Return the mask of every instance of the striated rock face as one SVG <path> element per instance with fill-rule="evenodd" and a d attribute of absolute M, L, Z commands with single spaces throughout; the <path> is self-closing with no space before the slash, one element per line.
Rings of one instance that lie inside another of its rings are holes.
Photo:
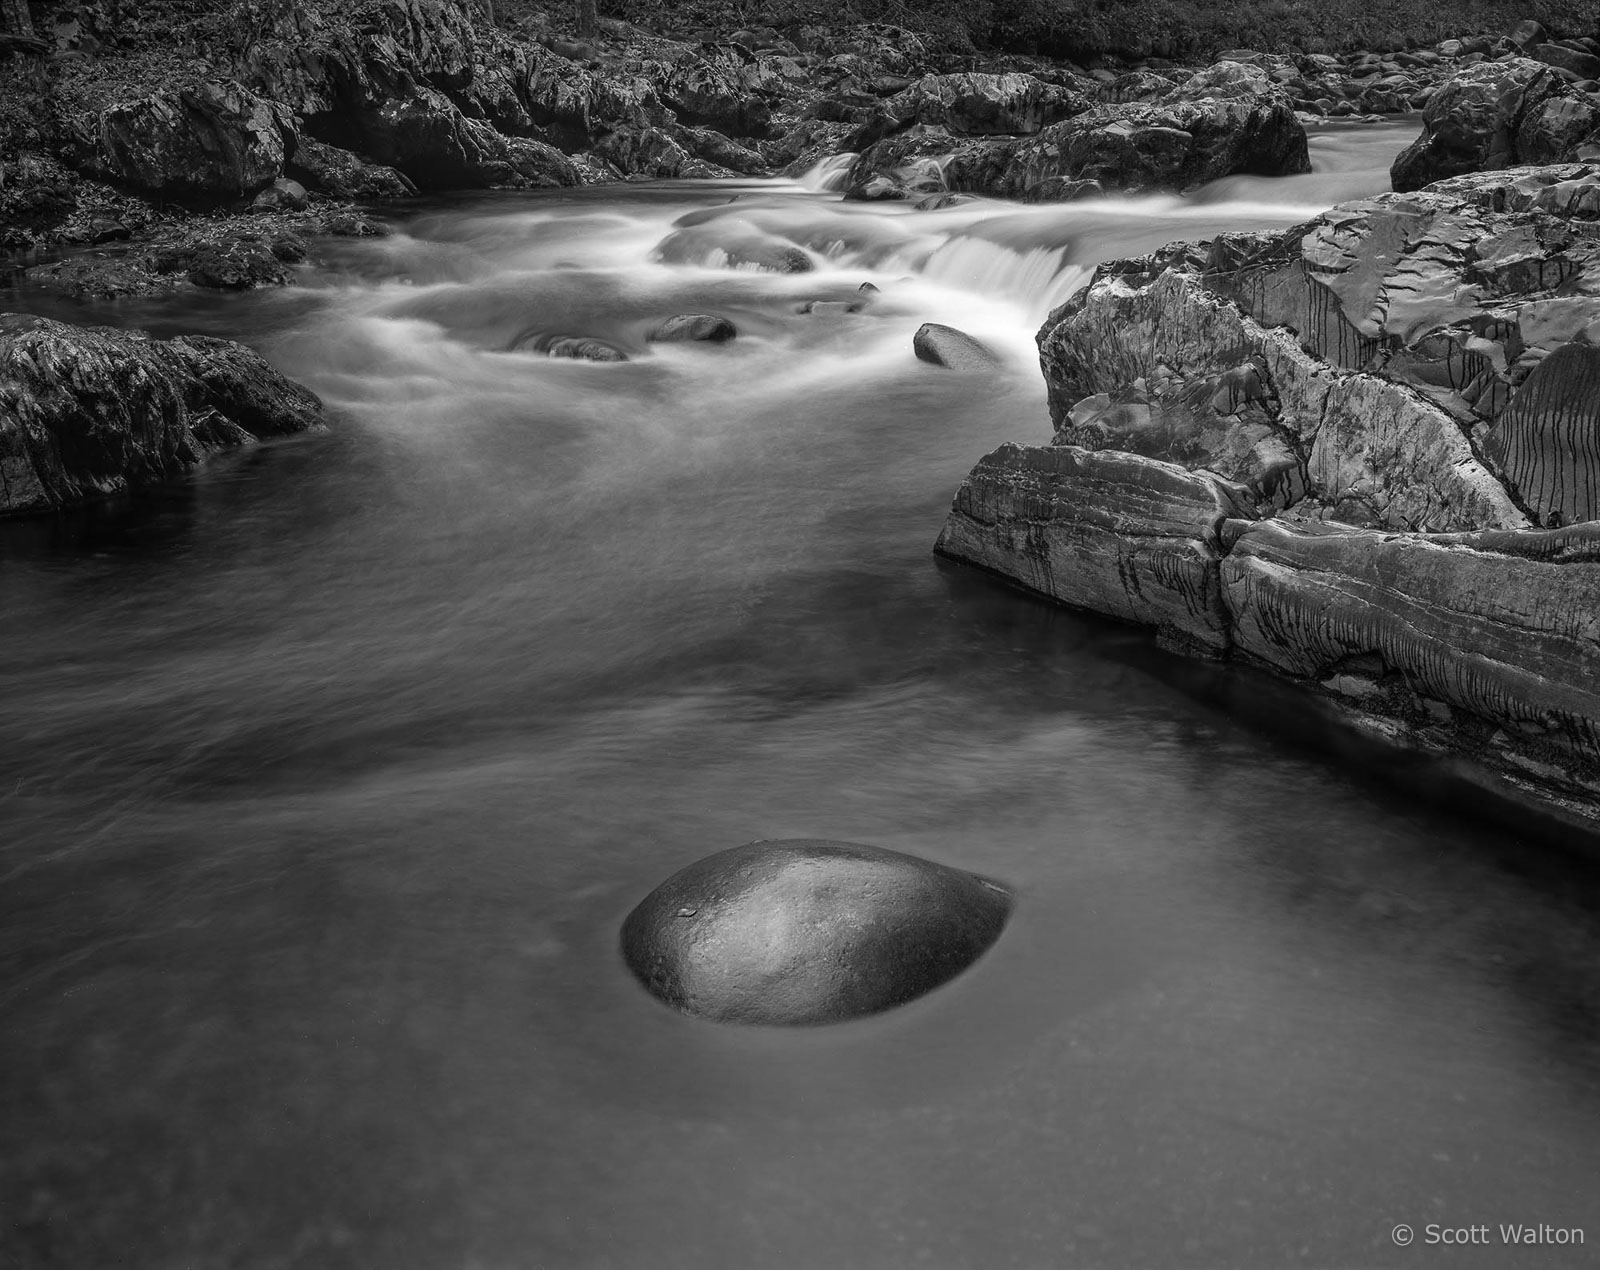
<path fill-rule="evenodd" d="M 1170 642 L 1221 654 L 1231 645 L 1218 572 L 1223 521 L 1243 514 L 1226 486 L 1217 479 L 1170 464 L 1113 450 L 1093 452 L 1070 446 L 1023 447 L 1006 444 L 980 461 L 961 487 L 935 549 L 942 554 L 987 568 L 1057 600 L 1158 629 Z"/>
<path fill-rule="evenodd" d="M 27 315 L 0 315 L 0 514 L 46 511 L 134 487 L 174 479 L 212 453 L 267 437 L 323 427 L 321 403 L 312 393 L 280 375 L 258 354 L 232 341 L 194 335 L 159 341 L 137 331 L 78 327 Z"/>
<path fill-rule="evenodd" d="M 1511 785 L 1600 825 L 1600 167 L 1575 164 L 1463 176 L 1417 192 L 1352 202 L 1282 235 L 1235 235 L 1107 265 L 1045 324 L 1038 337 L 1056 431 L 1050 446 L 1002 448 L 979 462 L 957 495 L 937 548 L 1065 602 L 1145 625 L 1190 650 L 1243 657 L 1312 683 L 1380 733 L 1412 746 L 1468 754 Z"/>
<path fill-rule="evenodd" d="M 621 932 L 622 953 L 630 969 L 655 997 L 686 1013 L 728 1023 L 779 1025 L 822 1024 L 877 1013 L 916 998 L 949 981 L 981 956 L 997 939 L 1009 914 L 1010 898 L 1002 888 L 977 876 L 903 854 L 860 844 L 813 840 L 756 842 L 707 857 L 669 877 L 628 915 Z"/>
<path fill-rule="evenodd" d="M 1403 193 L 1458 174 L 1600 157 L 1600 96 L 1580 90 L 1549 64 L 1529 58 L 1514 58 L 1507 61 L 1485 62 L 1463 68 L 1431 97 L 1423 111 L 1423 134 L 1394 161 L 1391 174 L 1394 189 Z M 1594 154 L 1582 153 L 1589 146 L 1595 146 Z"/>

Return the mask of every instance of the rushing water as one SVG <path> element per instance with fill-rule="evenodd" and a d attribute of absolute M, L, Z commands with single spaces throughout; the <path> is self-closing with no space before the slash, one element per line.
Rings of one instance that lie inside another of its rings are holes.
<path fill-rule="evenodd" d="M 1222 229 L 1288 225 L 1336 199 L 1374 191 L 1406 130 L 1346 128 L 1319 139 L 1316 177 L 1231 180 L 1198 196 L 1051 207 L 853 207 L 797 186 L 664 187 L 443 201 L 403 219 L 393 239 L 344 246 L 292 292 L 116 307 L 92 317 L 247 338 L 328 400 L 332 431 L 223 458 L 183 485 L 132 504 L 0 533 L 0 1266 L 498 1270 L 550 1267 L 1565 1265 L 1572 1249 L 1395 1249 L 1393 1225 L 1549 1222 L 1600 1240 L 1596 873 L 1545 844 L 1426 801 L 1317 729 L 1298 698 L 1248 674 L 1167 657 L 1142 633 L 1052 608 L 929 553 L 953 491 L 974 460 L 1003 439 L 1042 442 L 1050 432 L 1031 334 L 1096 260 Z M 669 1013 L 630 981 L 615 945 L 621 916 L 660 879 L 695 857 L 758 837 L 868 841 L 978 870 L 1016 888 L 1018 912 L 994 951 L 948 987 L 891 1014 L 819 1030 L 728 1029 Z M 926 319 L 959 325 L 1003 351 L 1003 371 L 967 378 L 913 360 L 910 334 Z M 716 237 L 803 242 L 824 267 L 794 277 L 716 267 Z M 626 365 L 569 363 L 506 350 L 528 330 L 603 336 L 636 354 Z M 670 313 L 710 309 L 739 324 L 733 345 L 648 347 L 643 335 Z M 883 294 L 861 314 L 798 312 L 871 280 Z"/>

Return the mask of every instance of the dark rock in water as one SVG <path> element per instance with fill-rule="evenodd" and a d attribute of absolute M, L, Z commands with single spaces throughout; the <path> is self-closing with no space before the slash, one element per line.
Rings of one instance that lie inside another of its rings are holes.
<path fill-rule="evenodd" d="M 394 168 L 368 162 L 352 152 L 302 136 L 286 169 L 313 188 L 339 198 L 366 201 L 406 197 L 417 193 L 415 184 Z"/>
<path fill-rule="evenodd" d="M 973 196 L 969 195 L 949 192 L 938 192 L 925 195 L 915 200 L 913 206 L 916 211 L 936 211 L 973 202 Z"/>
<path fill-rule="evenodd" d="M 810 272 L 815 267 L 808 253 L 795 243 L 763 230 L 741 216 L 725 216 L 706 222 L 686 223 L 688 217 L 679 221 L 682 226 L 663 240 L 656 248 L 656 258 L 666 262 L 788 274 Z"/>
<path fill-rule="evenodd" d="M 926 323 L 915 334 L 913 344 L 917 359 L 939 366 L 962 371 L 986 370 L 1001 365 L 1001 359 L 985 345 L 960 330 L 940 324 Z"/>
<path fill-rule="evenodd" d="M 652 342 L 704 342 L 721 343 L 737 338 L 737 329 L 733 323 L 724 317 L 707 314 L 680 314 L 667 319 L 649 337 Z"/>
<path fill-rule="evenodd" d="M 194 335 L 159 341 L 140 331 L 74 326 L 27 315 L 0 315 L 0 514 L 44 511 L 179 476 L 211 453 L 266 437 L 322 428 L 322 405 L 314 394 L 281 376 L 260 355 L 232 341 Z"/>
<path fill-rule="evenodd" d="M 890 178 L 882 175 L 874 175 L 861 182 L 852 185 L 843 196 L 844 201 L 855 202 L 905 201 L 911 197 L 911 193 L 906 188 Z"/>
<path fill-rule="evenodd" d="M 625 362 L 629 360 L 627 354 L 615 346 L 596 338 L 544 333 L 529 333 L 518 337 L 512 343 L 510 350 L 543 353 L 549 357 L 600 362 Z"/>
<path fill-rule="evenodd" d="M 818 840 L 756 842 L 707 857 L 671 876 L 627 916 L 621 931 L 622 952 L 629 967 L 654 996 L 683 1012 L 724 1022 L 775 1025 L 821 1024 L 876 1013 L 912 1000 L 949 981 L 979 958 L 997 939 L 1009 914 L 1010 898 L 1004 890 L 980 877 L 907 855 L 865 845 Z"/>

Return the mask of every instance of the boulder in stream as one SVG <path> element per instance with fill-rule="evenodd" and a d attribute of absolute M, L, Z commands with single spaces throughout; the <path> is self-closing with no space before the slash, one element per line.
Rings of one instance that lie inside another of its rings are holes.
<path fill-rule="evenodd" d="M 279 374 L 258 353 L 232 341 L 197 335 L 160 340 L 139 331 L 75 326 L 25 314 L 0 314 L 0 514 L 48 511 L 101 496 L 177 478 L 210 454 L 265 438 L 322 428 L 322 406 L 315 394 Z"/>
<path fill-rule="evenodd" d="M 625 963 L 656 998 L 686 1013 L 728 1023 L 790 1025 L 830 1023 L 877 1013 L 912 1000 L 944 984 L 976 961 L 997 939 L 1009 915 L 1010 897 L 1004 889 L 981 877 L 909 855 L 860 844 L 818 840 L 756 842 L 709 856 L 669 877 L 627 916 L 620 935 Z"/>
<path fill-rule="evenodd" d="M 649 339 L 653 342 L 695 342 L 724 343 L 737 337 L 737 328 L 730 320 L 719 315 L 698 313 L 676 315 L 667 319 L 650 334 Z"/>
<path fill-rule="evenodd" d="M 959 371 L 979 371 L 991 369 L 1002 364 L 999 356 L 977 339 L 957 329 L 943 324 L 925 323 L 917 331 L 913 340 L 914 353 L 919 360 L 938 366 Z"/>

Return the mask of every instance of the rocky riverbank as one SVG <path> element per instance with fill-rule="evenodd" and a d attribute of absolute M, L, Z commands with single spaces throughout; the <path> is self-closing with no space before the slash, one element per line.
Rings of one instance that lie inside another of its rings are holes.
<path fill-rule="evenodd" d="M 1237 235 L 1104 265 L 1089 286 L 1051 316 L 1038 337 L 1057 431 L 1046 446 L 1005 446 L 979 462 L 957 496 L 937 549 L 1058 599 L 1157 629 L 1174 648 L 1263 664 L 1323 692 L 1370 730 L 1409 747 L 1470 758 L 1499 782 L 1600 828 L 1600 630 L 1600 198 L 1600 163 L 1576 162 L 1468 175 L 1339 207 L 1283 235 Z"/>
<path fill-rule="evenodd" d="M 74 294 L 109 296 L 191 285 L 229 289 L 286 281 L 305 244 L 323 235 L 383 233 L 366 208 L 427 190 L 561 186 L 610 181 L 798 174 L 832 154 L 858 154 L 850 179 L 857 198 L 970 193 L 1053 201 L 1114 189 L 1183 188 L 1235 172 L 1274 174 L 1306 170 L 1304 120 L 1422 110 L 1444 89 L 1482 103 L 1507 76 L 1544 104 L 1553 130 L 1571 132 L 1600 71 L 1600 45 L 1584 35 L 1560 41 L 1538 26 L 1391 52 L 1269 54 L 1225 49 L 1211 66 L 1097 56 L 1089 65 L 973 48 L 886 24 L 804 21 L 660 34 L 611 18 L 587 41 L 574 40 L 567 5 L 484 6 L 471 0 L 246 0 L 211 11 L 171 0 L 141 5 L 104 0 L 94 6 L 33 5 L 41 39 L 0 52 L 12 81 L 25 86 L 0 109 L 0 248 L 33 267 L 32 280 Z M 1447 137 L 1445 165 L 1462 161 Z"/>

